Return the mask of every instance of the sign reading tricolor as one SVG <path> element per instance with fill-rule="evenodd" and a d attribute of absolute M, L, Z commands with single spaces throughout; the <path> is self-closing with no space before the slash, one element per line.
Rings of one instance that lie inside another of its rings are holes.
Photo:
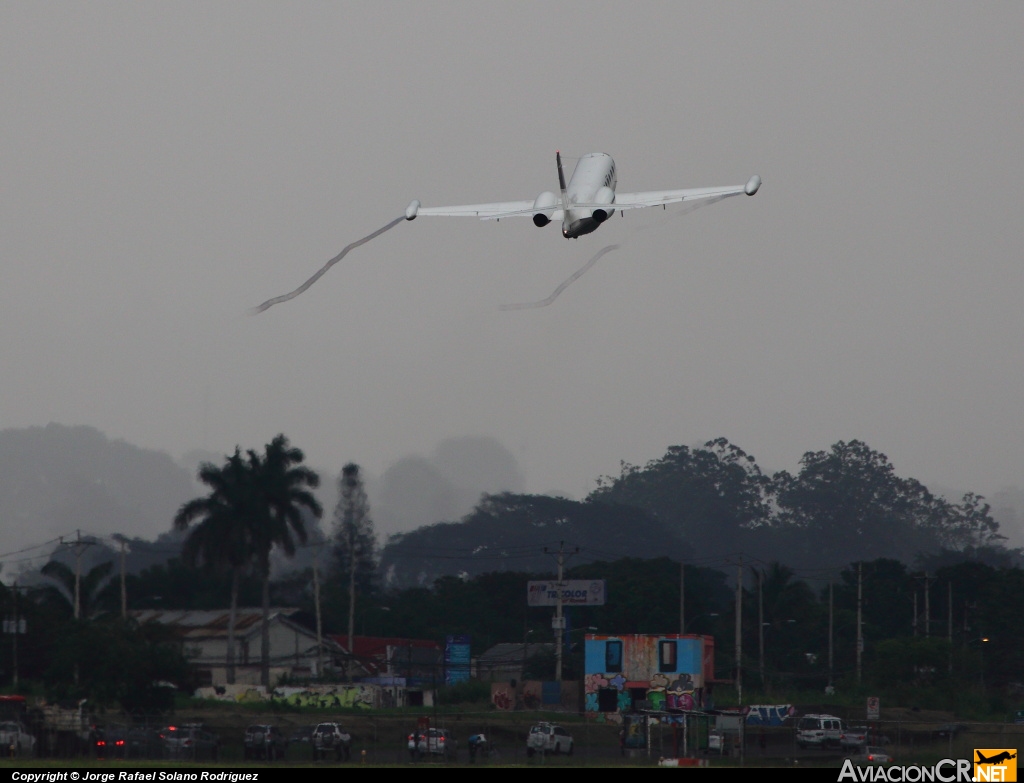
<path fill-rule="evenodd" d="M 550 580 L 548 581 L 528 581 L 528 593 L 527 598 L 529 606 L 556 606 L 560 597 L 563 606 L 584 605 L 596 606 L 605 604 L 606 587 L 605 580 L 574 580 L 558 581 Z"/>

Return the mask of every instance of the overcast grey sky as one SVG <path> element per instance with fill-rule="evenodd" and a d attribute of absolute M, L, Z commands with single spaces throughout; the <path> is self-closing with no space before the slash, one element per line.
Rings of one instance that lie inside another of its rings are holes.
<path fill-rule="evenodd" d="M 623 460 L 643 463 L 669 447 L 726 436 L 771 469 L 795 469 L 802 452 L 857 438 L 888 454 L 900 475 L 983 494 L 1020 481 L 1024 462 L 1022 250 L 1024 3 L 476 3 L 45 3 L 0 3 L 0 190 L 3 214 L 0 368 L 0 428 L 59 423 L 93 425 L 115 438 L 173 453 L 258 446 L 283 431 L 318 465 L 335 470 L 351 459 L 377 475 L 405 454 L 428 454 L 445 437 L 494 436 L 517 456 L 529 491 L 559 490 L 578 497 Z M 399 215 L 413 197 L 428 205 L 523 199 L 557 188 L 554 150 L 568 158 L 599 150 L 615 157 L 622 191 L 739 184 L 758 172 L 763 190 L 674 219 L 659 211 L 634 212 L 575 242 L 525 220 L 418 219 L 356 250 L 301 297 L 249 318 L 246 309 L 296 287 L 342 247 Z M 544 310 L 500 311 L 500 304 L 541 299 L 600 248 L 626 240 Z"/>

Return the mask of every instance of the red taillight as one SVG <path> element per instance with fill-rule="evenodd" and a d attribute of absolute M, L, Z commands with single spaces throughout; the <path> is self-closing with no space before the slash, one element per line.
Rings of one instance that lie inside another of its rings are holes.
<path fill-rule="evenodd" d="M 105 746 L 105 742 L 106 741 L 100 740 L 96 742 L 97 747 L 103 747 Z"/>
<path fill-rule="evenodd" d="M 122 746 L 126 743 L 125 742 L 124 740 L 119 740 L 115 742 L 116 747 L 117 746 Z"/>
<path fill-rule="evenodd" d="M 869 755 L 868 758 L 869 761 L 874 761 L 874 757 L 873 755 Z"/>

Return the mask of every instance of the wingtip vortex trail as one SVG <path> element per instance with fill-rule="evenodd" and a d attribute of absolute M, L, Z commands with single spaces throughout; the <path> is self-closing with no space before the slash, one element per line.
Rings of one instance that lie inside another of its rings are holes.
<path fill-rule="evenodd" d="M 254 316 L 260 314 L 274 305 L 293 299 L 308 289 L 312 285 L 335 264 L 341 260 L 352 250 L 366 243 L 394 227 L 401 222 L 407 221 L 405 213 L 368 235 L 347 245 L 340 253 L 330 260 L 304 283 L 292 292 L 269 299 L 259 305 L 249 309 L 247 315 Z"/>
<path fill-rule="evenodd" d="M 507 304 L 499 305 L 498 309 L 504 311 L 528 309 L 535 309 L 548 306 L 570 285 L 585 273 L 602 257 L 608 253 L 621 247 L 626 241 L 640 232 L 647 230 L 653 226 L 641 226 L 633 229 L 622 242 L 604 247 L 593 256 L 571 276 L 560 284 L 549 296 L 544 299 L 533 302 Z M 730 196 L 720 196 L 704 201 L 694 202 L 689 205 L 652 225 L 656 225 L 692 212 L 715 203 Z"/>

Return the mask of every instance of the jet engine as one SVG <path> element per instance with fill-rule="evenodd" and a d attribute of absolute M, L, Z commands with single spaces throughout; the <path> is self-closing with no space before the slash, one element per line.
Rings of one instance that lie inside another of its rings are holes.
<path fill-rule="evenodd" d="M 555 208 L 559 203 L 555 194 L 549 191 L 545 191 L 540 194 L 535 201 L 533 207 L 533 222 L 538 227 L 546 226 L 550 221 Z"/>
<path fill-rule="evenodd" d="M 614 190 L 607 186 L 603 186 L 597 192 L 594 199 L 594 203 L 601 204 L 613 205 L 615 194 Z M 597 223 L 601 223 L 608 219 L 615 211 L 613 206 L 607 209 L 598 208 L 593 210 L 592 217 Z"/>

